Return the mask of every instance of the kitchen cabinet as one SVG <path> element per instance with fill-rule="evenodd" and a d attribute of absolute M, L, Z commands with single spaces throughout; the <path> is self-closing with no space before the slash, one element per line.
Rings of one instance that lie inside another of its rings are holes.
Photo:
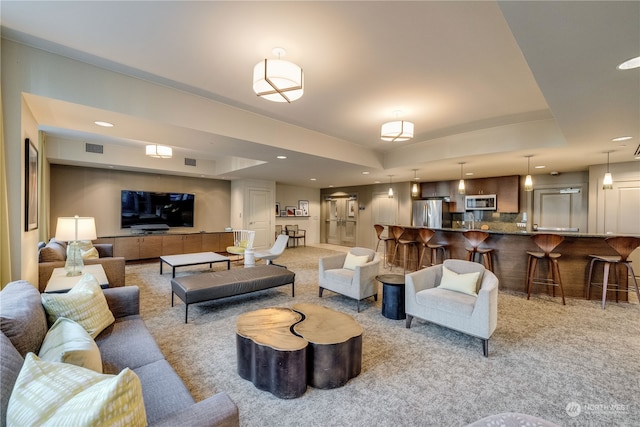
<path fill-rule="evenodd" d="M 445 181 L 440 181 L 438 182 L 429 182 L 421 183 L 421 198 L 440 197 L 450 197 L 450 189 L 449 182 Z"/>
<path fill-rule="evenodd" d="M 519 198 L 520 194 L 519 185 L 520 178 L 517 174 L 512 176 L 507 176 L 490 178 L 468 179 L 465 180 L 465 195 L 462 195 L 458 194 L 458 188 L 459 180 L 448 181 L 449 185 L 450 201 L 450 211 L 458 213 L 465 212 L 465 206 L 464 199 L 466 195 L 481 195 L 496 194 L 497 200 L 497 212 L 510 213 L 514 213 L 519 212 Z"/>

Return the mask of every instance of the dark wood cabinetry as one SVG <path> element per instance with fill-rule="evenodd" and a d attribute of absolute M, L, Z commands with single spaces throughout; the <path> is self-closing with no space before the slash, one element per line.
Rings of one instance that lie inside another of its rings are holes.
<path fill-rule="evenodd" d="M 516 175 L 490 178 L 465 179 L 465 191 L 466 195 L 496 194 L 497 198 L 497 212 L 512 213 L 519 212 L 519 185 L 520 177 Z M 458 194 L 459 179 L 451 181 L 431 182 L 421 183 L 421 192 L 422 198 L 435 197 L 449 197 L 451 202 L 450 206 L 451 212 L 465 212 L 464 195 Z"/>

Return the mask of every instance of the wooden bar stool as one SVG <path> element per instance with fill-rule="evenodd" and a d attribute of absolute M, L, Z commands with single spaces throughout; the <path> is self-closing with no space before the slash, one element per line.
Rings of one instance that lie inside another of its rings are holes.
<path fill-rule="evenodd" d="M 483 231 L 474 230 L 470 230 L 463 232 L 463 235 L 468 242 L 470 246 L 466 246 L 465 248 L 467 252 L 466 260 L 475 262 L 476 255 L 482 258 L 482 260 L 484 267 L 493 272 L 492 252 L 494 252 L 494 248 L 478 247 L 489 237 L 489 233 Z"/>
<path fill-rule="evenodd" d="M 397 252 L 399 247 L 402 246 L 403 248 L 403 253 L 404 257 L 403 262 L 403 273 L 406 273 L 407 261 L 410 247 L 413 246 L 417 248 L 417 242 L 409 238 L 402 238 L 402 236 L 406 230 L 403 226 L 390 226 L 396 243 L 392 259 L 393 259 L 392 263 L 396 261 Z"/>
<path fill-rule="evenodd" d="M 434 230 L 424 228 L 420 228 L 418 231 L 417 241 L 417 245 L 421 246 L 419 259 L 418 264 L 418 268 L 416 269 L 420 269 L 424 266 L 423 263 L 423 258 L 426 251 L 429 250 L 435 251 L 435 249 L 431 249 L 428 247 L 428 243 L 435 234 Z M 433 251 L 431 256 L 433 260 Z"/>
<path fill-rule="evenodd" d="M 562 254 L 552 252 L 559 244 L 563 242 L 564 237 L 553 234 L 536 234 L 531 237 L 535 244 L 540 248 L 542 252 L 534 251 L 527 251 L 528 257 L 527 275 L 526 280 L 527 294 L 527 299 L 530 300 L 531 289 L 534 284 L 539 284 L 553 287 L 553 295 L 555 298 L 555 287 L 558 286 L 561 291 L 563 305 L 565 305 L 565 298 L 559 268 L 558 259 Z M 544 278 L 538 277 L 534 277 L 536 271 L 538 260 L 546 259 L 551 277 Z"/>
<path fill-rule="evenodd" d="M 590 265 L 587 286 L 587 299 L 590 300 L 591 285 L 602 286 L 602 307 L 604 310 L 606 301 L 607 291 L 615 291 L 616 295 L 616 302 L 618 302 L 618 293 L 621 291 L 631 292 L 628 290 L 620 289 L 620 280 L 618 272 L 618 265 L 622 265 L 626 267 L 626 273 L 631 277 L 634 284 L 636 294 L 640 303 L 640 292 L 631 263 L 628 258 L 635 249 L 640 246 L 640 238 L 636 237 L 619 236 L 606 238 L 605 242 L 616 251 L 619 255 L 589 255 L 592 259 Z M 592 283 L 592 275 L 594 266 L 596 262 L 600 262 L 604 263 L 603 280 L 602 284 Z M 612 264 L 614 268 L 616 283 L 609 283 L 609 273 Z M 607 289 L 608 285 L 615 289 Z"/>
<path fill-rule="evenodd" d="M 380 243 L 383 242 L 384 250 L 383 266 L 386 268 L 387 266 L 387 243 L 390 241 L 394 241 L 394 237 L 391 237 L 391 232 L 387 235 L 389 236 L 385 238 L 381 237 L 384 230 L 384 226 L 380 224 L 375 224 L 374 226 L 377 236 L 378 241 L 375 250 L 377 253 Z"/>

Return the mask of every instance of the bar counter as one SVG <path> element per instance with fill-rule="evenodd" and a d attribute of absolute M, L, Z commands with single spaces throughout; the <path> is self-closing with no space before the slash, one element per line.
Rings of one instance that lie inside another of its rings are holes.
<path fill-rule="evenodd" d="M 546 232 L 509 232 L 486 230 L 480 230 L 488 232 L 489 236 L 479 247 L 494 248 L 493 261 L 493 269 L 499 280 L 500 289 L 520 292 L 526 294 L 525 284 L 528 258 L 527 251 L 541 251 L 530 237 L 535 234 L 556 234 L 565 237 L 564 241 L 553 251 L 562 254 L 558 261 L 565 297 L 586 298 L 589 267 L 591 261 L 590 254 L 607 255 L 618 255 L 603 239 L 612 235 L 599 235 L 580 233 Z M 464 229 L 443 228 L 433 229 L 436 233 L 429 242 L 446 244 L 447 258 L 466 259 L 467 253 L 465 249 L 467 242 L 463 235 Z M 597 262 L 592 282 L 602 283 L 602 264 Z M 418 227 L 402 226 L 406 228 L 403 237 L 416 238 Z M 601 287 L 592 287 L 591 300 L 601 300 L 602 294 Z M 531 294 L 546 293 L 546 286 L 534 285 Z M 538 262 L 538 275 L 546 274 L 547 262 Z M 626 274 L 620 274 L 621 288 L 626 289 Z M 627 292 L 619 292 L 619 301 L 627 301 Z M 560 290 L 556 288 L 556 296 L 560 302 Z M 429 262 L 429 252 L 425 256 L 425 265 Z M 609 293 L 609 300 L 615 299 L 614 293 Z M 398 265 L 402 266 L 401 257 Z"/>

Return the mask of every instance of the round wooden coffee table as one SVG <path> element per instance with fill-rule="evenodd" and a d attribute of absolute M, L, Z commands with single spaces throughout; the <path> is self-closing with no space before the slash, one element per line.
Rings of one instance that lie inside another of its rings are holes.
<path fill-rule="evenodd" d="M 405 307 L 405 279 L 404 275 L 396 274 L 385 274 L 376 276 L 376 279 L 383 284 L 382 315 L 390 319 L 397 320 L 404 319 L 406 318 Z"/>

